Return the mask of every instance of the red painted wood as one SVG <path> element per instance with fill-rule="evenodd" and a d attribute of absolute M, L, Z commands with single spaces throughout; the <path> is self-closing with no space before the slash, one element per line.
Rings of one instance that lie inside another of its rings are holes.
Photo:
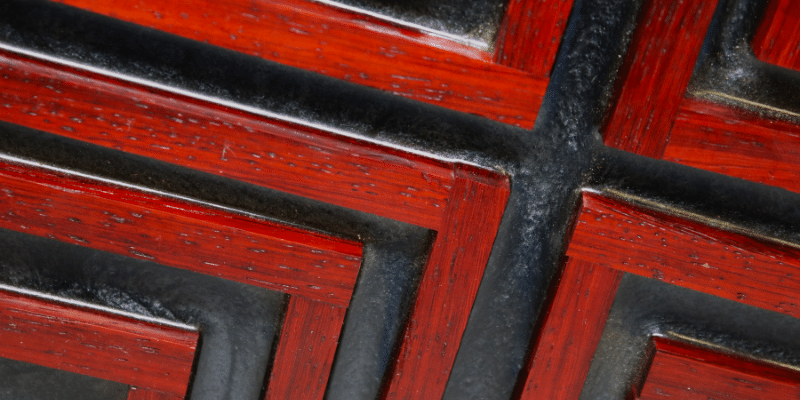
<path fill-rule="evenodd" d="M 273 373 L 278 398 L 310 398 L 287 396 L 303 388 L 315 393 L 323 393 L 343 321 L 346 306 L 351 296 L 360 263 L 361 248 L 358 244 L 192 204 L 65 175 L 14 164 L 0 162 L 0 203 L 5 212 L 0 218 L 0 227 L 57 239 L 89 247 L 145 259 L 295 295 L 291 297 Z M 302 332 L 315 331 L 317 336 Z"/>
<path fill-rule="evenodd" d="M 800 192 L 800 125 L 790 122 L 767 118 L 742 110 L 694 99 L 685 99 L 672 131 L 663 159 L 707 170 Z"/>
<path fill-rule="evenodd" d="M 48 132 L 252 183 L 430 228 L 437 229 L 445 212 L 453 178 L 452 166 L 442 162 L 308 128 L 280 122 L 167 93 L 157 91 L 0 52 L 0 75 L 3 89 L 0 93 L 0 119 Z"/>
<path fill-rule="evenodd" d="M 688 400 L 727 399 L 747 400 L 780 399 L 796 399 L 800 397 L 800 372 L 752 360 L 747 360 L 660 338 L 655 338 L 656 351 L 639 398 L 643 400 L 684 399 Z"/>
<path fill-rule="evenodd" d="M 520 378 L 521 385 L 515 398 L 526 400 L 538 399 L 567 400 L 577 399 L 580 394 L 623 274 L 616 270 L 582 261 L 569 259 L 562 274 L 560 281 L 556 282 L 557 290 L 548 309 L 541 313 L 542 327 L 532 346 L 532 355 Z"/>
<path fill-rule="evenodd" d="M 588 192 L 583 193 L 583 203 L 567 253 L 571 257 L 647 277 L 732 300 L 800 318 L 800 250 L 782 246 L 777 243 L 766 242 L 685 219 L 638 207 Z"/>
<path fill-rule="evenodd" d="M 531 129 L 548 82 L 515 69 L 492 63 L 489 54 L 436 36 L 413 31 L 340 9 L 302 0 L 276 0 L 266 1 L 232 0 L 223 2 L 212 0 L 185 0 L 166 2 L 158 0 L 57 0 L 57 1 L 178 35 L 364 85 L 374 87 L 414 99 L 505 122 Z"/>
<path fill-rule="evenodd" d="M 127 400 L 181 400 L 185 397 L 181 396 L 177 396 L 167 393 L 154 390 L 132 387 L 129 392 Z"/>
<path fill-rule="evenodd" d="M 624 63 L 620 71 L 617 85 L 619 89 L 610 114 L 604 124 L 602 131 L 605 145 L 660 159 L 671 127 L 685 92 L 711 19 L 718 1 L 688 0 L 677 1 L 669 0 L 648 0 L 642 7 L 639 20 Z"/>
<path fill-rule="evenodd" d="M 621 94 L 604 130 L 604 142 L 610 146 L 707 170 L 800 192 L 798 169 L 800 162 L 800 124 L 763 117 L 751 112 L 684 96 L 685 89 L 693 69 L 708 23 L 715 4 L 695 0 L 673 3 L 669 9 L 664 6 L 654 7 L 659 0 L 652 0 L 643 27 L 637 28 L 622 74 Z M 754 51 L 765 61 L 792 68 L 791 63 L 800 59 L 793 56 L 800 43 L 800 13 L 792 12 L 799 3 L 788 0 L 772 0 L 753 42 Z M 686 15 L 696 16 L 687 20 Z"/>
<path fill-rule="evenodd" d="M 0 162 L 0 202 L 4 211 L 0 216 L 0 227 L 151 261 L 282 292 L 300 295 L 344 306 L 348 305 L 359 269 L 361 249 L 359 244 L 193 204 L 43 170 L 36 170 L 26 166 Z"/>
<path fill-rule="evenodd" d="M 441 398 L 487 262 L 509 193 L 508 180 L 500 179 L 491 172 L 467 165 L 457 165 L 456 170 L 456 181 L 449 202 L 450 206 L 443 228 L 439 230 L 421 280 L 418 294 L 407 324 L 404 339 L 386 393 L 386 399 L 432 399 Z"/>
<path fill-rule="evenodd" d="M 275 121 L 172 94 L 5 53 L 0 58 L 6 91 L 0 95 L 0 118 L 49 132 L 161 160 L 438 230 L 434 252 L 426 267 L 416 304 L 411 313 L 396 372 L 387 379 L 387 396 L 414 399 L 420 392 L 442 394 L 509 192 L 508 179 L 493 172 L 453 163 L 448 163 L 296 125 Z M 436 378 L 426 382 L 415 381 L 419 374 Z M 122 241 L 121 250 L 128 252 Z"/>
<path fill-rule="evenodd" d="M 265 398 L 270 400 L 295 399 L 323 399 L 346 310 L 345 308 L 303 298 L 296 296 L 291 296 L 289 303 L 273 365 L 272 373 Z"/>
<path fill-rule="evenodd" d="M 0 357 L 12 359 L 118 382 L 163 391 L 182 399 L 186 392 L 192 369 L 199 333 L 195 331 L 130 319 L 124 316 L 17 293 L 0 289 Z"/>
<path fill-rule="evenodd" d="M 538 77 L 549 77 L 574 0 L 556 0 L 550 1 L 528 0 L 511 0 L 508 5 L 506 13 L 497 34 L 495 59 L 497 63 L 521 70 Z"/>
<path fill-rule="evenodd" d="M 764 62 L 800 71 L 800 15 L 797 11 L 800 6 L 797 0 L 770 0 L 761 22 L 751 44 L 757 57 Z"/>

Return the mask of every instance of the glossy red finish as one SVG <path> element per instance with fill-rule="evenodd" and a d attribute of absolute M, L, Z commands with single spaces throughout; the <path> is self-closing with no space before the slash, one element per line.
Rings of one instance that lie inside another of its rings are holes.
<path fill-rule="evenodd" d="M 81 245 L 202 273 L 290 294 L 347 306 L 354 287 L 360 264 L 361 246 L 355 243 L 298 230 L 228 212 L 97 182 L 20 165 L 0 162 L 0 204 L 5 212 L 0 217 L 0 227 Z"/>
<path fill-rule="evenodd" d="M 758 114 L 700 100 L 685 99 L 670 136 L 663 159 L 753 181 L 800 192 L 800 125 L 791 122 L 762 117 Z"/>
<path fill-rule="evenodd" d="M 442 162 L 304 127 L 297 126 L 167 93 L 108 79 L 95 74 L 85 73 L 0 52 L 0 75 L 3 79 L 3 91 L 0 95 L 0 119 L 41 130 L 247 182 L 431 228 L 438 229 L 447 207 L 448 194 L 453 184 L 452 166 Z"/>
<path fill-rule="evenodd" d="M 652 0 L 636 32 L 626 61 L 623 65 L 624 79 L 619 80 L 620 94 L 603 131 L 607 145 L 650 157 L 658 158 L 799 192 L 797 166 L 800 162 L 800 124 L 765 117 L 741 109 L 684 96 L 716 2 L 691 1 L 679 2 L 662 2 Z M 800 14 L 789 10 L 797 3 L 790 0 L 771 0 L 752 46 L 762 60 L 789 68 L 798 68 L 795 64 L 800 58 L 795 56 L 800 32 Z"/>
<path fill-rule="evenodd" d="M 512 0 L 508 2 L 505 16 L 497 35 L 495 59 L 497 63 L 527 72 L 534 76 L 541 77 L 549 77 L 574 0 L 533 1 L 529 0 Z"/>
<path fill-rule="evenodd" d="M 199 336 L 198 331 L 185 329 L 132 319 L 126 316 L 4 290 L 0 290 L 0 357 L 17 360 L 163 392 L 167 398 L 182 399 L 186 393 L 192 369 Z"/>
<path fill-rule="evenodd" d="M 277 360 L 281 365 L 273 370 L 272 379 L 278 383 L 293 382 L 301 394 L 323 392 L 338 341 L 345 310 L 353 291 L 362 253 L 360 244 L 297 229 L 229 212 L 77 177 L 0 161 L 0 203 L 5 211 L 0 217 L 0 227 L 139 258 L 290 294 L 290 309 L 284 318 L 283 327 Z M 299 327 L 312 330 L 328 340 L 316 345 L 308 342 L 311 336 L 293 337 Z M 286 367 L 285 354 L 296 357 L 290 360 L 297 365 L 321 365 L 313 374 L 302 374 L 302 369 Z M 114 338 L 107 338 L 109 343 L 116 343 Z M 49 355 L 56 363 L 60 359 Z M 299 303 L 306 307 L 292 306 Z"/>
<path fill-rule="evenodd" d="M 718 1 L 695 1 L 649 0 L 644 3 L 635 32 L 617 81 L 618 92 L 612 109 L 602 128 L 605 145 L 651 157 L 661 158 L 668 135 L 681 103 Z"/>
<path fill-rule="evenodd" d="M 768 63 L 800 71 L 800 13 L 796 12 L 799 5 L 796 0 L 770 0 L 761 22 L 751 44 L 756 56 L 761 60 Z"/>
<path fill-rule="evenodd" d="M 646 209 L 584 191 L 583 203 L 567 253 L 570 257 L 661 281 L 795 317 L 800 317 L 800 250 L 756 239 L 657 211 Z"/>
<path fill-rule="evenodd" d="M 569 259 L 559 280 L 555 282 L 557 288 L 548 309 L 543 312 L 540 318 L 544 321 L 540 331 L 531 347 L 532 355 L 520 378 L 521 385 L 515 398 L 523 400 L 544 399 L 560 400 L 576 399 L 579 397 L 623 273 L 617 270 L 583 261 Z"/>
<path fill-rule="evenodd" d="M 276 0 L 266 1 L 234 0 L 222 2 L 211 0 L 185 0 L 166 2 L 158 0 L 56 0 L 63 3 L 131 22 L 304 69 L 387 91 L 421 101 L 529 128 L 533 125 L 548 82 L 545 78 L 493 63 L 489 53 L 429 34 L 418 32 L 354 13 L 305 0 Z M 530 15 L 526 22 L 543 20 L 545 25 L 551 23 L 549 16 Z M 552 65 L 554 57 L 550 54 L 548 64 Z"/>
<path fill-rule="evenodd" d="M 0 119 L 64 136 L 165 161 L 437 230 L 433 251 L 424 270 L 417 301 L 411 313 L 394 374 L 388 378 L 386 396 L 393 398 L 435 398 L 442 395 L 510 191 L 507 177 L 488 170 L 428 158 L 379 145 L 266 118 L 84 72 L 4 53 L 0 59 L 6 90 L 1 95 Z M 217 275 L 226 271 L 207 264 L 191 267 Z M 332 289 L 347 279 L 318 277 Z M 298 289 L 331 293 L 314 287 L 299 288 L 300 282 L 282 282 Z M 41 234 L 54 234 L 62 229 L 45 225 Z M 130 253 L 125 241 L 115 247 L 121 252 Z M 417 379 L 420 374 L 436 378 L 426 381 Z M 210 262 L 223 266 L 222 259 Z"/>
<path fill-rule="evenodd" d="M 800 300 L 800 251 L 773 243 L 759 240 L 680 217 L 640 207 L 591 192 L 584 192 L 567 254 L 568 261 L 560 277 L 554 282 L 555 293 L 550 296 L 552 300 L 543 313 L 540 331 L 531 347 L 531 357 L 521 375 L 516 399 L 575 399 L 579 397 L 623 273 L 632 273 L 762 308 L 798 317 Z M 718 389 L 735 381 L 734 373 L 759 375 L 769 381 L 781 380 L 780 373 L 750 368 L 748 363 L 729 356 L 711 354 L 699 360 L 731 371 L 719 385 L 709 387 Z M 679 363 L 658 364 L 669 358 L 662 355 L 656 357 L 653 370 L 658 378 L 647 382 L 668 383 L 675 391 L 683 384 L 699 385 L 691 377 L 692 368 Z M 653 399 L 658 386 L 645 384 L 642 398 Z M 670 391 L 674 398 L 699 398 L 682 396 L 692 392 Z M 659 370 L 664 365 L 679 366 L 683 370 Z M 709 373 L 705 385 L 711 385 L 714 375 Z M 658 348 L 670 350 L 672 345 L 661 343 Z"/>
<path fill-rule="evenodd" d="M 723 399 L 752 400 L 774 399 L 779 400 L 797 399 L 800 395 L 800 372 L 753 360 L 747 360 L 730 355 L 656 337 L 654 339 L 656 351 L 642 389 L 638 398 L 644 400 L 682 399 L 691 400 Z"/>
<path fill-rule="evenodd" d="M 306 399 L 311 400 L 323 398 L 338 342 L 339 334 L 345 316 L 346 308 L 298 297 L 292 297 L 289 302 L 284 324 L 272 368 L 272 373 L 265 399 L 273 400 L 290 399 Z"/>
<path fill-rule="evenodd" d="M 494 173 L 467 165 L 456 165 L 456 180 L 448 202 L 450 206 L 442 228 L 437 234 L 406 329 L 405 334 L 386 394 L 386 399 L 438 399 L 442 396 L 483 274 L 506 203 L 509 191 L 508 181 L 498 179 Z"/>

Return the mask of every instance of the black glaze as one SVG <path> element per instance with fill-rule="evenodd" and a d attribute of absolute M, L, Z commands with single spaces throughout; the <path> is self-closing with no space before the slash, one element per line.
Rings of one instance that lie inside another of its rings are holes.
<path fill-rule="evenodd" d="M 640 203 L 644 206 L 671 213 L 675 210 L 700 216 L 719 226 L 730 224 L 735 231 L 776 239 L 796 244 L 800 243 L 800 194 L 743 180 L 660 160 L 655 160 L 610 148 L 603 148 L 598 157 L 587 187 Z M 643 204 L 640 199 L 648 201 Z"/>
<path fill-rule="evenodd" d="M 535 128 L 524 140 L 534 147 L 520 162 L 520 168 L 513 168 L 512 194 L 483 280 L 445 394 L 444 399 L 506 399 L 510 397 L 521 368 L 527 357 L 529 344 L 539 310 L 542 306 L 551 279 L 563 251 L 565 232 L 581 186 L 599 145 L 593 122 L 599 120 L 606 107 L 602 86 L 612 80 L 618 52 L 624 51 L 621 42 L 629 33 L 637 4 L 612 1 L 589 2 L 578 0 L 563 42 L 571 45 L 562 46 Z"/>
<path fill-rule="evenodd" d="M 330 3 L 338 3 L 407 23 L 421 26 L 430 30 L 444 33 L 456 40 L 477 47 L 487 49 L 492 47 L 498 28 L 509 0 L 334 0 Z"/>
<path fill-rule="evenodd" d="M 750 43 L 766 6 L 766 2 L 757 0 L 726 0 L 721 2 L 715 19 L 710 29 L 702 56 L 699 60 L 688 91 L 698 97 L 705 98 L 772 117 L 800 121 L 800 73 L 780 67 L 762 62 L 756 58 Z"/>
<path fill-rule="evenodd" d="M 773 311 L 769 311 L 631 274 L 626 274 L 622 280 L 581 395 L 581 400 L 601 400 L 624 399 L 631 388 L 640 384 L 651 356 L 648 346 L 652 336 L 660 336 L 716 351 L 724 350 L 753 359 L 792 365 L 800 364 L 800 343 L 796 339 L 796 333 L 800 328 L 800 320 Z"/>
<path fill-rule="evenodd" d="M 0 358 L 0 374 L 3 378 L 0 382 L 0 400 L 37 400 L 41 399 L 56 400 L 126 400 L 129 389 L 127 385 L 59 370 L 44 367 L 32 364 Z"/>
<path fill-rule="evenodd" d="M 445 393 L 446 399 L 509 399 L 527 354 L 539 311 L 564 249 L 564 237 L 581 188 L 587 186 L 619 196 L 639 199 L 735 225 L 740 230 L 800 245 L 798 194 L 604 148 L 596 131 L 608 108 L 617 69 L 624 55 L 642 1 L 576 0 L 534 131 L 526 131 L 484 119 L 402 98 L 319 75 L 38 0 L 8 0 L 0 4 L 0 43 L 63 60 L 153 82 L 169 90 L 184 90 L 229 103 L 232 107 L 247 107 L 345 131 L 360 138 L 502 170 L 512 178 L 511 197 Z M 365 261 L 346 323 L 328 391 L 328 399 L 376 399 L 386 368 L 386 357 L 391 353 L 433 233 L 424 230 L 364 214 L 16 127 L 4 123 L 0 127 L 0 152 L 207 201 L 351 238 L 361 238 L 365 243 Z M 692 91 L 705 86 L 727 91 L 731 87 L 752 87 L 773 70 L 756 61 L 743 61 L 742 39 L 750 36 L 759 10 L 750 0 L 728 0 L 718 12 L 692 82 Z M 635 340 L 619 347 L 601 347 L 599 354 L 638 352 Z M 52 290 L 53 282 L 19 281 L 19 285 Z M 736 83 L 729 65 L 735 65 L 748 80 Z M 798 83 L 795 75 L 779 72 L 789 88 Z M 85 288 L 84 278 L 64 275 L 63 279 Z M 770 93 L 776 100 L 791 103 L 793 98 Z M 134 296 L 139 288 L 114 289 Z M 653 285 L 653 296 L 670 291 Z M 136 295 L 143 299 L 160 298 L 158 294 Z M 724 56 L 734 60 L 727 64 L 717 60 Z M 233 347 L 248 343 L 233 340 Z M 199 372 L 196 381 L 207 378 Z M 248 399 L 237 394 L 229 398 Z"/>

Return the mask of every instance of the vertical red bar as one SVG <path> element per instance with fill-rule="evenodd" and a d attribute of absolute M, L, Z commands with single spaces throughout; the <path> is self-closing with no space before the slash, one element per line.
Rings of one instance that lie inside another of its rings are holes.
<path fill-rule="evenodd" d="M 330 372 L 345 314 L 346 308 L 304 298 L 300 296 L 291 296 L 284 321 L 269 383 L 266 399 L 272 400 L 295 399 L 311 400 L 323 398 Z"/>
<path fill-rule="evenodd" d="M 567 264 L 560 280 L 551 307 L 539 318 L 545 318 L 542 328 L 533 346 L 532 356 L 520 380 L 522 386 L 518 387 L 519 398 L 523 400 L 535 399 L 566 400 L 578 399 L 585 380 L 623 274 L 616 270 L 587 262 L 570 259 Z"/>
<path fill-rule="evenodd" d="M 573 4 L 573 0 L 511 0 L 508 5 L 507 10 L 497 35 L 495 61 L 500 64 L 527 72 L 538 77 L 548 77 L 555 59 Z"/>
<path fill-rule="evenodd" d="M 661 158 L 672 126 L 689 82 L 709 25 L 717 5 L 717 0 L 685 0 L 681 1 L 665 0 L 649 0 L 643 5 L 637 26 L 624 63 L 619 75 L 618 88 L 615 104 L 602 130 L 605 145 L 655 158 Z"/>
<path fill-rule="evenodd" d="M 753 49 L 757 57 L 765 62 L 800 71 L 800 11 L 800 3 L 796 0 L 771 0 L 752 42 Z"/>
<path fill-rule="evenodd" d="M 385 396 L 390 399 L 437 399 L 442 397 L 489 256 L 509 194 L 508 180 L 491 172 L 470 166 L 456 165 L 456 181 L 452 191 L 447 215 L 434 243 L 432 253 L 424 270 L 417 297 L 411 312 L 403 341 Z"/>

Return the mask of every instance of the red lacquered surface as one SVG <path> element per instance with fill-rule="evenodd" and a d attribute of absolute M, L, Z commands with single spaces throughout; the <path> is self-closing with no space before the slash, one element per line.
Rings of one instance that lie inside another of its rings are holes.
<path fill-rule="evenodd" d="M 531 347 L 531 357 L 523 371 L 517 391 L 518 398 L 578 399 L 623 273 L 632 273 L 796 317 L 800 312 L 797 307 L 800 302 L 800 251 L 726 231 L 686 219 L 639 207 L 590 192 L 584 192 L 573 234 L 567 250 L 568 262 L 556 284 L 552 301 L 542 314 L 541 330 Z M 731 388 L 738 382 L 743 394 L 754 387 L 734 373 L 761 375 L 758 388 L 777 390 L 776 381 L 785 382 L 782 372 L 724 355 L 710 354 L 696 359 L 708 365 L 693 366 L 663 355 L 674 345 L 660 342 L 661 355 L 657 356 L 642 392 L 644 399 L 668 392 L 673 398 L 699 399 L 708 397 L 691 397 L 698 393 L 709 394 L 710 398 L 751 398 L 734 395 L 727 397 L 712 397 L 709 391 L 700 391 L 701 383 L 714 390 Z M 694 369 L 712 366 L 730 370 L 718 384 L 710 385 L 717 371 L 693 378 Z"/>
<path fill-rule="evenodd" d="M 0 217 L 0 227 L 37 235 L 181 268 L 269 289 L 325 301 L 342 306 L 349 304 L 360 264 L 361 247 L 356 243 L 309 233 L 267 222 L 153 195 L 20 165 L 0 162 L 0 203 L 4 212 Z"/>
<path fill-rule="evenodd" d="M 0 357 L 12 359 L 164 392 L 170 398 L 183 398 L 187 390 L 199 335 L 197 331 L 134 320 L 124 316 L 7 291 L 0 289 Z"/>
<path fill-rule="evenodd" d="M 175 396 L 168 393 L 153 390 L 138 388 L 133 387 L 129 392 L 127 400 L 179 400 L 184 398 L 181 396 Z"/>
<path fill-rule="evenodd" d="M 448 40 L 398 27 L 357 14 L 304 0 L 279 0 L 263 1 L 235 0 L 222 2 L 211 0 L 185 0 L 166 2 L 158 0 L 56 0 L 63 3 L 197 40 L 364 85 L 370 86 L 422 101 L 530 128 L 533 124 L 548 81 L 518 70 L 493 63 L 489 54 Z"/>
<path fill-rule="evenodd" d="M 753 181 L 770 185 L 782 187 L 791 191 L 800 192 L 800 125 L 790 122 L 766 118 L 753 113 L 699 100 L 685 98 L 669 139 L 663 159 Z"/>
<path fill-rule="evenodd" d="M 796 0 L 770 0 L 761 22 L 751 44 L 756 55 L 760 60 L 783 67 L 800 71 L 800 13 L 798 9 L 800 5 Z"/>
<path fill-rule="evenodd" d="M 349 304 L 360 264 L 361 246 L 356 243 L 291 228 L 189 203 L 44 170 L 0 161 L 0 203 L 5 211 L 0 217 L 1 227 L 152 261 L 290 294 L 290 310 L 284 319 L 284 329 L 278 347 L 280 355 L 291 354 L 293 364 L 278 356 L 272 377 L 278 384 L 290 382 L 303 394 L 323 392 L 343 321 L 345 307 Z M 317 337 L 327 338 L 319 344 L 307 342 L 312 337 L 291 337 L 299 327 L 316 331 Z M 320 365 L 315 371 L 327 375 L 303 374 L 302 365 Z M 49 355 L 56 363 L 61 357 Z M 107 338 L 109 343 L 115 343 L 116 338 Z M 297 307 L 298 303 L 314 306 Z"/>
<path fill-rule="evenodd" d="M 716 3 L 699 1 L 663 2 L 652 0 L 645 7 L 642 21 L 636 30 L 620 80 L 620 94 L 604 129 L 604 140 L 607 145 L 650 157 L 659 158 L 707 170 L 800 192 L 798 168 L 800 161 L 800 124 L 767 118 L 739 109 L 692 98 L 683 98 Z M 786 67 L 797 68 L 789 63 L 800 60 L 795 54 L 800 41 L 800 13 L 792 12 L 800 3 L 784 0 L 772 0 L 769 5 L 753 43 L 754 49 L 762 60 Z"/>
<path fill-rule="evenodd" d="M 510 0 L 507 6 L 506 13 L 497 34 L 495 59 L 497 63 L 527 72 L 534 76 L 543 77 L 549 77 L 574 0 L 556 0 L 548 1 L 526 0 Z"/>
<path fill-rule="evenodd" d="M 186 98 L 26 59 L 5 53 L 2 65 L 8 88 L 0 109 L 0 118 L 53 133 L 166 161 L 438 230 L 435 248 L 424 271 L 416 305 L 413 309 L 397 363 L 407 372 L 391 375 L 387 384 L 389 396 L 401 398 L 435 397 L 441 395 L 458 347 L 509 193 L 508 178 L 490 171 L 436 160 L 299 126 L 283 123 Z M 420 373 L 437 378 L 424 382 L 415 379 Z"/>
<path fill-rule="evenodd" d="M 571 400 L 579 397 L 593 357 L 621 279 L 622 273 L 614 269 L 577 260 L 569 259 L 562 274 L 560 281 L 556 283 L 557 289 L 549 308 L 542 315 L 544 323 L 532 347 L 532 356 L 525 368 L 520 379 L 522 386 L 518 388 L 518 398 L 524 400 L 540 399 Z"/>
<path fill-rule="evenodd" d="M 4 85 L 0 97 L 0 119 L 48 132 L 252 183 L 430 228 L 437 229 L 445 212 L 453 178 L 452 166 L 445 163 L 299 126 L 294 126 L 178 96 L 127 84 L 0 52 L 0 76 Z"/>
<path fill-rule="evenodd" d="M 583 203 L 567 254 L 571 257 L 611 268 L 660 280 L 665 282 L 796 317 L 800 315 L 800 250 L 766 242 L 655 211 L 648 210 L 584 191 Z"/>
<path fill-rule="evenodd" d="M 644 400 L 681 399 L 691 400 L 726 399 L 746 400 L 783 399 L 797 399 L 800 395 L 800 373 L 787 369 L 755 361 L 747 360 L 660 338 L 654 338 L 656 351 L 641 392 L 638 398 Z"/>
<path fill-rule="evenodd" d="M 688 0 L 684 1 L 660 0 L 648 0 L 642 7 L 638 24 L 619 75 L 617 85 L 619 89 L 613 108 L 602 129 L 605 145 L 655 158 L 661 158 L 668 135 L 687 87 L 708 27 L 716 7 L 717 1 Z"/>
<path fill-rule="evenodd" d="M 508 182 L 497 177 L 494 173 L 471 166 L 457 165 L 455 172 L 456 178 L 449 202 L 450 206 L 441 230 L 437 234 L 406 329 L 405 334 L 386 394 L 388 399 L 436 399 L 441 398 L 479 286 L 509 194 Z"/>
<path fill-rule="evenodd" d="M 284 324 L 272 368 L 272 374 L 265 398 L 270 400 L 295 399 L 322 399 L 324 394 L 338 342 L 339 334 L 345 316 L 346 308 L 298 297 L 292 297 L 289 302 Z"/>

